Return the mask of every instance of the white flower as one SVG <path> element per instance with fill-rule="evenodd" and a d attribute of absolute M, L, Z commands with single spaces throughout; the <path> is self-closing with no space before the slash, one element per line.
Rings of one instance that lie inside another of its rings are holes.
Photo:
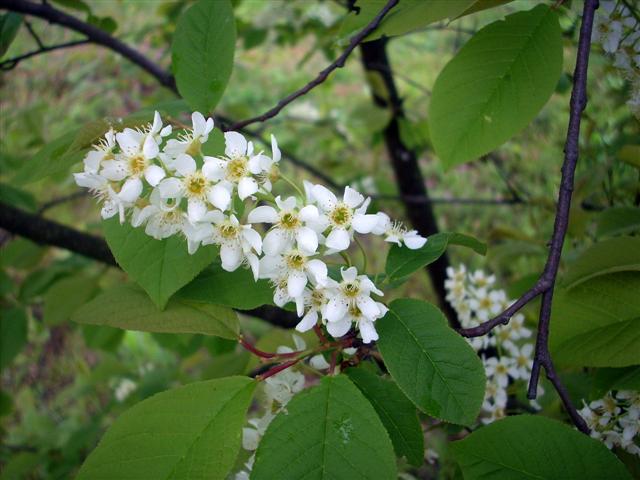
<path fill-rule="evenodd" d="M 487 377 L 492 378 L 501 388 L 506 388 L 509 382 L 509 377 L 510 371 L 514 363 L 512 358 L 503 356 L 499 359 L 493 357 L 486 359 L 484 363 Z"/>
<path fill-rule="evenodd" d="M 296 326 L 296 330 L 303 332 L 310 330 L 316 325 L 324 310 L 328 300 L 327 296 L 328 292 L 322 287 L 317 285 L 310 289 L 306 289 L 303 295 L 303 301 L 306 312 L 304 316 Z"/>
<path fill-rule="evenodd" d="M 260 155 L 259 161 L 261 172 L 258 176 L 260 184 L 264 191 L 271 192 L 272 188 L 272 183 L 278 179 L 279 175 L 279 169 L 278 165 L 281 158 L 281 152 L 278 146 L 275 136 L 271 135 L 272 157 L 271 158 L 263 154 Z"/>
<path fill-rule="evenodd" d="M 347 333 L 353 321 L 357 324 L 363 337 L 363 342 L 367 343 L 378 338 L 373 323 L 376 319 L 382 317 L 386 312 L 384 305 L 375 301 L 370 297 L 371 293 L 382 296 L 383 292 L 377 289 L 371 280 L 365 275 L 358 276 L 355 266 L 347 269 L 341 269 L 342 281 L 339 283 L 329 278 L 327 280 L 329 299 L 323 311 L 324 318 L 327 322 L 327 329 L 332 336 L 339 337 Z"/>
<path fill-rule="evenodd" d="M 192 127 L 191 131 L 186 132 L 177 139 L 169 139 L 164 149 L 164 153 L 175 157 L 181 154 L 187 154 L 193 156 L 200 154 L 202 144 L 206 143 L 210 133 L 214 127 L 214 121 L 212 117 L 205 120 L 204 116 L 198 112 L 192 112 Z"/>
<path fill-rule="evenodd" d="M 330 365 L 326 360 L 323 355 L 319 354 L 310 358 L 309 362 L 310 366 L 318 370 L 326 370 L 330 368 Z"/>
<path fill-rule="evenodd" d="M 276 285 L 276 292 L 273 299 L 276 305 L 283 306 L 289 298 L 296 300 L 298 315 L 302 315 L 304 306 L 303 293 L 309 281 L 319 285 L 324 285 L 327 280 L 327 267 L 325 263 L 318 259 L 309 258 L 316 254 L 302 249 L 292 249 L 281 254 L 273 256 L 264 256 L 260 261 L 260 277 L 273 280 Z M 286 295 L 283 299 L 283 288 L 286 284 Z"/>
<path fill-rule="evenodd" d="M 509 371 L 510 375 L 515 379 L 520 379 L 524 380 L 528 379 L 533 363 L 533 346 L 530 342 L 519 348 L 513 344 L 509 349 L 509 352 L 513 359 L 513 364 Z"/>
<path fill-rule="evenodd" d="M 205 162 L 201 170 L 198 170 L 195 160 L 188 154 L 179 154 L 174 163 L 176 177 L 165 178 L 158 187 L 163 198 L 177 199 L 187 198 L 187 210 L 190 221 L 195 222 L 200 221 L 207 212 L 207 202 L 222 211 L 227 209 L 231 201 L 230 193 L 220 185 L 214 183 L 215 178 L 213 166 Z"/>
<path fill-rule="evenodd" d="M 415 250 L 423 247 L 427 240 L 425 237 L 420 236 L 416 230 L 407 231 L 401 222 L 392 222 L 389 216 L 382 212 L 377 212 L 378 222 L 376 226 L 371 233 L 378 235 L 385 235 L 385 241 L 387 242 L 394 243 L 401 247 L 403 242 L 409 249 Z"/>
<path fill-rule="evenodd" d="M 483 405 L 483 409 L 489 411 L 496 407 L 505 408 L 507 404 L 507 395 L 506 390 L 503 386 L 502 388 L 494 379 L 487 380 L 485 392 L 485 397 Z"/>
<path fill-rule="evenodd" d="M 319 243 L 318 233 L 305 224 L 317 222 L 319 215 L 318 209 L 312 205 L 306 205 L 298 210 L 295 197 L 289 197 L 283 201 L 279 195 L 275 200 L 278 210 L 270 206 L 258 206 L 248 214 L 248 223 L 270 223 L 274 225 L 264 238 L 263 247 L 266 255 L 275 255 L 292 246 L 294 242 L 303 250 L 315 252 Z"/>
<path fill-rule="evenodd" d="M 208 157 L 204 157 L 205 163 L 210 165 L 211 171 L 215 179 L 220 181 L 220 185 L 226 189 L 230 195 L 237 186 L 238 197 L 242 200 L 256 193 L 259 189 L 258 183 L 254 177 L 258 175 L 262 172 L 262 168 L 261 164 L 263 155 L 253 155 L 253 144 L 247 141 L 244 136 L 236 132 L 225 132 L 225 158 Z"/>
<path fill-rule="evenodd" d="M 471 274 L 469 274 L 469 278 L 472 284 L 478 289 L 484 288 L 492 286 L 495 282 L 495 275 L 486 276 L 483 270 L 477 270 Z"/>
<path fill-rule="evenodd" d="M 592 35 L 592 42 L 597 42 L 601 44 L 603 49 L 606 53 L 614 53 L 617 49 L 623 33 L 623 24 L 617 21 L 612 21 L 609 16 L 597 13 Z"/>
<path fill-rule="evenodd" d="M 113 151 L 116 145 L 116 137 L 113 128 L 110 128 L 110 130 L 106 132 L 104 138 L 99 141 L 98 143 L 93 145 L 93 149 L 87 153 L 83 161 L 85 174 L 86 173 L 98 174 L 103 161 L 112 160 L 115 158 Z"/>
<path fill-rule="evenodd" d="M 127 378 L 123 378 L 119 383 L 115 389 L 114 393 L 116 398 L 119 402 L 123 402 L 132 392 L 136 390 L 138 384 Z"/>
<path fill-rule="evenodd" d="M 286 405 L 294 395 L 304 388 L 305 380 L 304 376 L 299 372 L 288 369 L 265 379 L 265 393 L 269 399 L 277 402 L 282 406 Z"/>
<path fill-rule="evenodd" d="M 343 200 L 339 201 L 335 195 L 325 187 L 320 185 L 313 185 L 311 192 L 312 196 L 319 206 L 322 212 L 319 221 L 322 229 L 329 228 L 330 232 L 327 237 L 325 244 L 333 252 L 345 251 L 349 246 L 354 230 L 359 233 L 371 233 L 378 223 L 378 217 L 373 214 L 365 214 L 370 200 L 348 186 L 345 189 Z"/>
<path fill-rule="evenodd" d="M 501 311 L 501 307 L 504 300 L 505 295 L 504 291 L 500 290 L 489 291 L 485 288 L 481 288 L 472 290 L 473 296 L 469 301 L 469 307 L 473 310 L 480 321 L 483 322 L 487 320 Z"/>
<path fill-rule="evenodd" d="M 159 240 L 167 238 L 181 231 L 187 221 L 187 217 L 179 207 L 178 203 L 171 204 L 166 202 L 161 198 L 159 190 L 157 188 L 152 191 L 150 198 L 151 203 L 141 209 L 136 207 L 131 218 L 131 223 L 133 227 L 138 227 L 146 223 L 145 232 L 148 235 Z"/>
<path fill-rule="evenodd" d="M 234 215 L 227 217 L 219 211 L 211 211 L 209 215 L 214 224 L 212 237 L 202 240 L 203 245 L 214 243 L 220 246 L 220 256 L 223 269 L 230 272 L 235 271 L 238 267 L 244 263 L 248 263 L 253 273 L 255 281 L 259 278 L 259 261 L 257 255 L 262 254 L 261 245 L 262 241 L 260 235 L 249 225 L 241 225 Z"/>
<path fill-rule="evenodd" d="M 91 173 L 77 173 L 73 175 L 77 186 L 88 188 L 91 193 L 103 204 L 101 211 L 101 215 L 103 219 L 108 219 L 119 213 L 119 220 L 121 224 L 125 222 L 125 207 L 129 206 L 137 199 L 138 195 L 137 191 L 131 189 L 131 184 L 125 184 L 126 189 L 123 187 L 117 194 L 110 183 L 107 179 L 100 175 Z"/>

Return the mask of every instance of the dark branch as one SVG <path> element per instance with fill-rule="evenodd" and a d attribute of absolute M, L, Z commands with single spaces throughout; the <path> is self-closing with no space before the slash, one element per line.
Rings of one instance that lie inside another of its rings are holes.
<path fill-rule="evenodd" d="M 81 232 L 71 228 L 16 208 L 0 201 L 0 228 L 1 228 L 40 244 L 62 248 L 111 266 L 118 267 L 117 263 L 103 238 Z M 266 305 L 255 309 L 239 312 L 260 318 L 274 325 L 286 328 L 291 328 L 297 324 L 299 319 L 294 313 L 275 307 Z"/>
<path fill-rule="evenodd" d="M 404 116 L 402 102 L 396 87 L 391 66 L 386 53 L 386 40 L 377 40 L 361 44 L 362 59 L 365 70 L 378 73 L 384 82 L 386 93 L 385 98 L 373 94 L 373 100 L 378 106 L 389 109 L 391 113 L 391 119 L 383 132 L 386 146 L 406 213 L 413 226 L 421 235 L 428 236 L 438 232 L 438 225 L 418 162 L 416 154 L 404 144 L 400 135 L 399 125 Z M 456 327 L 460 326 L 454 310 L 446 300 L 446 292 L 444 286 L 446 278 L 446 270 L 449 265 L 448 255 L 444 254 L 438 260 L 427 267 L 427 271 L 441 307 L 447 316 L 452 326 Z M 408 198 L 419 199 L 419 203 L 407 200 Z"/>
<path fill-rule="evenodd" d="M 574 176 L 579 156 L 579 140 L 581 116 L 587 102 L 587 76 L 591 36 L 595 11 L 598 6 L 598 0 L 585 0 L 570 102 L 570 113 L 564 153 L 564 158 L 553 232 L 547 261 L 543 272 L 535 285 L 506 310 L 496 317 L 474 328 L 459 330 L 463 336 L 474 337 L 486 334 L 497 325 L 508 323 L 513 314 L 539 295 L 542 295 L 535 354 L 528 392 L 529 398 L 534 399 L 536 395 L 540 368 L 544 367 L 547 377 L 557 390 L 570 417 L 579 430 L 585 433 L 589 433 L 588 427 L 571 402 L 565 388 L 561 383 L 555 370 L 548 347 L 549 328 L 553 293 L 561 258 L 562 249 L 568 225 L 572 195 L 574 187 Z"/>
<path fill-rule="evenodd" d="M 21 61 L 42 54 L 61 49 L 65 49 L 90 43 L 90 40 L 78 40 L 76 41 L 72 41 L 50 46 L 44 46 L 38 49 L 0 62 L 0 69 L 7 71 L 16 67 Z"/>
<path fill-rule="evenodd" d="M 398 4 L 398 0 L 389 0 L 383 8 L 365 28 L 351 38 L 348 46 L 344 52 L 331 64 L 319 73 L 317 77 L 298 90 L 279 101 L 276 106 L 261 115 L 234 123 L 230 128 L 232 130 L 237 130 L 253 123 L 265 121 L 276 116 L 281 110 L 294 101 L 325 81 L 333 71 L 344 66 L 347 59 L 356 47 L 372 32 L 376 29 L 384 17 L 392 8 Z"/>

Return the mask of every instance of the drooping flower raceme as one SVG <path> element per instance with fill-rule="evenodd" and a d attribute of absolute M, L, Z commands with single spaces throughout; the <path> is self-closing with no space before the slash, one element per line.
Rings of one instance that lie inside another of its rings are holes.
<path fill-rule="evenodd" d="M 350 187 L 346 187 L 341 200 L 324 186 L 304 182 L 305 197 L 272 197 L 272 184 L 280 175 L 278 169 L 281 153 L 275 137 L 271 136 L 271 156 L 259 151 L 238 132 L 226 132 L 224 154 L 212 157 L 207 144 L 213 131 L 214 121 L 195 111 L 191 117 L 191 128 L 175 133 L 170 125 L 165 127 L 157 111 L 152 123 L 137 128 L 109 129 L 84 158 L 84 172 L 74 174 L 77 184 L 90 190 L 102 204 L 101 216 L 106 219 L 118 214 L 121 224 L 128 220 L 133 225 L 159 241 L 177 234 L 185 238 L 189 254 L 201 247 L 213 244 L 219 247 L 222 269 L 232 272 L 243 266 L 251 269 L 254 279 L 269 278 L 274 288 L 274 304 L 281 306 L 293 302 L 301 319 L 296 329 L 302 332 L 323 324 L 333 337 L 342 337 L 353 328 L 366 344 L 378 339 L 375 321 L 386 314 L 387 308 L 380 300 L 383 294 L 368 277 L 352 266 L 341 269 L 340 277 L 332 279 L 324 257 L 347 251 L 355 234 L 383 235 L 385 241 L 413 249 L 421 248 L 427 240 L 413 231 L 409 231 L 383 213 L 366 213 L 371 200 Z M 257 223 L 266 226 L 264 238 L 256 228 Z"/>

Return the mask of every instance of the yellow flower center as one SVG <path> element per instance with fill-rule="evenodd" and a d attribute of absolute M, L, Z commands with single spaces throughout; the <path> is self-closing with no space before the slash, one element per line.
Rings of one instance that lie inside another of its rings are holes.
<path fill-rule="evenodd" d="M 359 318 L 362 316 L 362 312 L 361 311 L 357 306 L 358 305 L 351 305 L 348 310 L 348 312 L 351 316 L 355 318 Z"/>
<path fill-rule="evenodd" d="M 354 281 L 352 282 L 347 282 L 342 285 L 342 289 L 343 293 L 346 297 L 352 298 L 357 296 L 360 292 L 360 286 L 358 281 Z"/>
<path fill-rule="evenodd" d="M 185 178 L 184 182 L 186 190 L 188 196 L 193 197 L 201 197 L 205 195 L 209 182 L 200 170 L 190 175 Z"/>
<path fill-rule="evenodd" d="M 147 161 L 142 154 L 137 154 L 129 159 L 129 169 L 132 176 L 138 176 L 142 175 L 147 166 Z"/>
<path fill-rule="evenodd" d="M 197 139 L 193 139 L 186 150 L 185 153 L 193 157 L 199 155 L 201 152 L 201 142 Z"/>
<path fill-rule="evenodd" d="M 318 290 L 314 290 L 311 295 L 311 303 L 315 308 L 319 308 L 323 305 L 325 298 L 324 294 L 320 291 Z"/>
<path fill-rule="evenodd" d="M 239 231 L 239 227 L 228 221 L 219 226 L 219 231 L 221 236 L 226 240 L 231 240 L 237 238 Z"/>
<path fill-rule="evenodd" d="M 248 159 L 243 156 L 235 157 L 229 160 L 227 166 L 227 179 L 232 182 L 237 182 L 241 179 L 247 175 L 248 169 Z"/>
<path fill-rule="evenodd" d="M 296 251 L 297 252 L 292 252 L 288 254 L 285 258 L 286 263 L 288 268 L 294 270 L 302 270 L 306 262 L 306 257 L 300 253 Z"/>
<path fill-rule="evenodd" d="M 293 230 L 297 229 L 300 225 L 300 221 L 297 216 L 297 215 L 292 212 L 282 212 L 280 215 L 280 226 L 284 229 L 289 230 Z"/>
<path fill-rule="evenodd" d="M 333 225 L 340 227 L 347 227 L 350 225 L 352 218 L 352 211 L 347 205 L 343 203 L 339 203 L 330 213 L 330 219 Z"/>

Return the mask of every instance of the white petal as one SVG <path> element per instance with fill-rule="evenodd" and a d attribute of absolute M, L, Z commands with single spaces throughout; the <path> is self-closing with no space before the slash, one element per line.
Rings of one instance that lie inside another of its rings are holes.
<path fill-rule="evenodd" d="M 206 120 L 205 132 L 204 130 L 204 135 L 207 135 L 213 130 L 214 126 L 214 119 L 210 117 Z"/>
<path fill-rule="evenodd" d="M 194 136 L 199 136 L 205 133 L 206 126 L 206 122 L 204 116 L 199 112 L 193 112 L 191 117 L 192 121 L 193 132 Z"/>
<path fill-rule="evenodd" d="M 346 204 L 351 208 L 355 208 L 359 205 L 364 201 L 364 196 L 355 190 L 348 186 L 346 186 L 344 194 L 343 199 Z"/>
<path fill-rule="evenodd" d="M 167 125 L 160 131 L 160 135 L 161 137 L 165 137 L 171 134 L 172 132 L 172 127 L 171 125 Z"/>
<path fill-rule="evenodd" d="M 145 170 L 144 174 L 147 181 L 150 185 L 154 187 L 158 185 L 161 180 L 166 176 L 165 170 L 156 165 L 149 165 Z"/>
<path fill-rule="evenodd" d="M 141 139 L 139 134 L 130 129 L 125 129 L 124 131 L 116 134 L 116 139 L 118 144 L 123 152 L 129 156 L 137 154 L 139 152 Z"/>
<path fill-rule="evenodd" d="M 213 181 L 217 181 L 222 180 L 225 176 L 226 165 L 226 161 L 214 157 L 210 157 L 204 156 L 204 163 L 202 168 L 202 172 L 206 178 Z"/>
<path fill-rule="evenodd" d="M 284 306 L 290 299 L 286 290 L 287 289 L 281 289 L 277 288 L 274 292 L 274 298 L 273 296 L 274 302 L 275 304 L 280 307 Z"/>
<path fill-rule="evenodd" d="M 220 248 L 220 256 L 222 264 L 223 269 L 227 271 L 232 272 L 236 270 L 240 266 L 242 262 L 242 252 L 240 247 L 236 244 L 223 244 Z"/>
<path fill-rule="evenodd" d="M 379 336 L 374 326 L 373 322 L 365 320 L 361 320 L 358 325 L 362 337 L 363 343 L 367 344 L 372 342 L 378 340 Z"/>
<path fill-rule="evenodd" d="M 106 183 L 106 179 L 99 175 L 91 173 L 74 173 L 74 179 L 77 185 L 81 187 L 92 189 L 96 189 L 100 187 Z"/>
<path fill-rule="evenodd" d="M 162 179 L 162 181 L 158 184 L 158 189 L 160 194 L 162 198 L 166 199 L 171 198 L 176 198 L 180 196 L 182 191 L 182 182 L 178 179 L 173 177 Z"/>
<path fill-rule="evenodd" d="M 336 322 L 328 322 L 326 325 L 328 332 L 335 338 L 342 337 L 348 332 L 351 327 L 351 321 L 347 320 L 343 320 Z"/>
<path fill-rule="evenodd" d="M 307 205 L 300 209 L 299 214 L 299 218 L 304 222 L 311 222 L 316 221 L 319 217 L 319 212 L 316 206 L 312 205 Z"/>
<path fill-rule="evenodd" d="M 260 260 L 260 274 L 261 278 L 273 278 L 277 272 L 279 267 L 281 264 L 281 256 L 274 256 L 264 255 Z"/>
<path fill-rule="evenodd" d="M 326 320 L 330 323 L 335 322 L 342 320 L 347 312 L 347 305 L 338 298 L 334 297 L 329 300 L 327 304 L 324 312 Z"/>
<path fill-rule="evenodd" d="M 100 167 L 100 164 L 103 159 L 105 154 L 101 151 L 97 151 L 93 150 L 93 151 L 88 152 L 83 161 L 84 167 L 86 173 L 90 173 L 97 174 Z"/>
<path fill-rule="evenodd" d="M 278 204 L 281 210 L 293 210 L 296 206 L 297 202 L 295 197 L 291 196 L 284 199 L 286 200 L 281 200 Z"/>
<path fill-rule="evenodd" d="M 314 356 L 310 359 L 309 364 L 314 368 L 318 370 L 325 370 L 331 367 L 330 366 L 330 365 L 326 360 L 323 355 L 319 354 Z"/>
<path fill-rule="evenodd" d="M 257 256 L 253 254 L 249 254 L 245 256 L 247 260 L 253 273 L 254 281 L 256 281 L 259 279 L 259 275 L 260 271 L 259 270 L 260 264 L 259 260 Z"/>
<path fill-rule="evenodd" d="M 196 163 L 194 159 L 189 155 L 183 153 L 178 156 L 175 161 L 174 166 L 177 171 L 183 176 L 190 175 L 196 171 Z"/>
<path fill-rule="evenodd" d="M 247 151 L 247 142 L 244 136 L 237 132 L 224 132 L 225 142 L 225 155 L 229 157 L 233 157 L 244 156 Z"/>
<path fill-rule="evenodd" d="M 364 316 L 370 319 L 376 318 L 379 316 L 380 312 L 376 303 L 376 302 L 367 296 L 361 295 L 357 299 L 357 305 L 360 310 Z"/>
<path fill-rule="evenodd" d="M 231 194 L 226 188 L 219 184 L 218 184 L 208 189 L 207 193 L 207 197 L 210 203 L 222 211 L 226 211 L 231 202 Z"/>
<path fill-rule="evenodd" d="M 318 236 L 316 232 L 312 229 L 308 227 L 300 227 L 296 232 L 296 239 L 298 244 L 301 249 L 305 250 L 306 253 L 311 254 L 315 253 L 318 247 Z"/>
<path fill-rule="evenodd" d="M 189 198 L 188 203 L 188 215 L 189 221 L 194 222 L 199 222 L 203 217 L 207 211 L 206 206 L 203 201 L 195 198 Z"/>
<path fill-rule="evenodd" d="M 341 275 L 343 280 L 347 282 L 352 282 L 356 279 L 357 275 L 357 271 L 356 267 L 350 267 L 346 269 L 342 268 L 341 271 Z"/>
<path fill-rule="evenodd" d="M 259 254 L 263 253 L 262 252 L 262 239 L 257 231 L 250 228 L 245 228 L 242 232 L 243 239 L 249 244 L 251 248 Z"/>
<path fill-rule="evenodd" d="M 299 271 L 294 271 L 289 274 L 287 281 L 287 290 L 290 297 L 295 298 L 301 296 L 307 283 L 307 277 L 303 272 Z"/>
<path fill-rule="evenodd" d="M 278 215 L 276 211 L 273 207 L 269 206 L 259 206 L 254 209 L 248 214 L 248 223 L 276 223 L 278 220 Z"/>
<path fill-rule="evenodd" d="M 285 233 L 281 230 L 276 228 L 269 231 L 264 238 L 262 247 L 266 255 L 276 255 L 282 252 L 286 246 L 286 237 Z"/>
<path fill-rule="evenodd" d="M 272 158 L 274 162 L 279 162 L 281 158 L 281 152 L 278 146 L 277 141 L 274 135 L 271 135 L 271 140 Z"/>
<path fill-rule="evenodd" d="M 355 214 L 352 223 L 353 229 L 359 233 L 365 234 L 367 233 L 371 233 L 373 229 L 377 226 L 379 219 L 377 215 L 371 214 Z"/>
<path fill-rule="evenodd" d="M 149 160 L 157 157 L 159 152 L 159 148 L 154 138 L 150 135 L 145 138 L 143 149 L 143 153 L 145 158 Z"/>
<path fill-rule="evenodd" d="M 109 180 L 115 181 L 119 181 L 123 180 L 127 175 L 127 166 L 126 162 L 117 160 L 109 160 L 102 163 L 102 169 L 100 174 Z"/>
<path fill-rule="evenodd" d="M 119 192 L 118 197 L 124 202 L 128 203 L 132 203 L 136 201 L 139 197 L 142 192 L 143 185 L 140 179 L 134 178 L 126 181 Z"/>
<path fill-rule="evenodd" d="M 248 169 L 252 174 L 256 175 L 261 174 L 262 170 L 261 163 L 262 165 L 261 159 L 264 155 L 258 155 L 249 159 L 248 164 Z"/>
<path fill-rule="evenodd" d="M 350 237 L 347 231 L 343 229 L 339 228 L 334 228 L 328 236 L 325 243 L 327 247 L 336 251 L 341 251 L 345 250 L 349 247 L 350 241 Z"/>
<path fill-rule="evenodd" d="M 326 282 L 328 271 L 327 267 L 325 263 L 318 259 L 313 259 L 309 261 L 308 260 L 306 268 L 312 274 L 316 283 L 323 286 Z"/>
<path fill-rule="evenodd" d="M 414 250 L 422 248 L 426 243 L 427 239 L 419 235 L 415 231 L 411 231 L 404 235 L 403 239 L 406 246 L 410 249 Z"/>
<path fill-rule="evenodd" d="M 318 315 L 316 310 L 310 310 L 295 327 L 299 332 L 305 332 L 313 328 L 316 324 L 318 319 Z"/>
<path fill-rule="evenodd" d="M 101 210 L 101 216 L 104 220 L 112 217 L 118 213 L 119 207 L 117 203 L 112 200 L 107 200 L 104 204 Z M 122 221 L 119 223 L 123 223 Z"/>
<path fill-rule="evenodd" d="M 133 213 L 131 218 L 131 222 L 132 226 L 137 228 L 141 225 L 146 221 L 147 221 L 150 216 L 158 211 L 157 206 L 149 205 L 141 209 L 135 209 Z"/>
<path fill-rule="evenodd" d="M 238 187 L 238 195 L 242 201 L 251 195 L 252 195 L 258 191 L 259 187 L 256 181 L 253 178 L 245 177 L 240 180 Z"/>
<path fill-rule="evenodd" d="M 328 211 L 332 209 L 337 203 L 337 199 L 335 195 L 329 190 L 325 187 L 321 185 L 314 185 L 312 188 L 312 194 L 314 199 L 320 206 L 324 211 Z"/>
<path fill-rule="evenodd" d="M 379 211 L 376 215 L 378 217 L 378 221 L 375 227 L 370 232 L 376 235 L 381 235 L 385 233 L 391 226 L 391 222 L 390 218 L 387 214 Z"/>

